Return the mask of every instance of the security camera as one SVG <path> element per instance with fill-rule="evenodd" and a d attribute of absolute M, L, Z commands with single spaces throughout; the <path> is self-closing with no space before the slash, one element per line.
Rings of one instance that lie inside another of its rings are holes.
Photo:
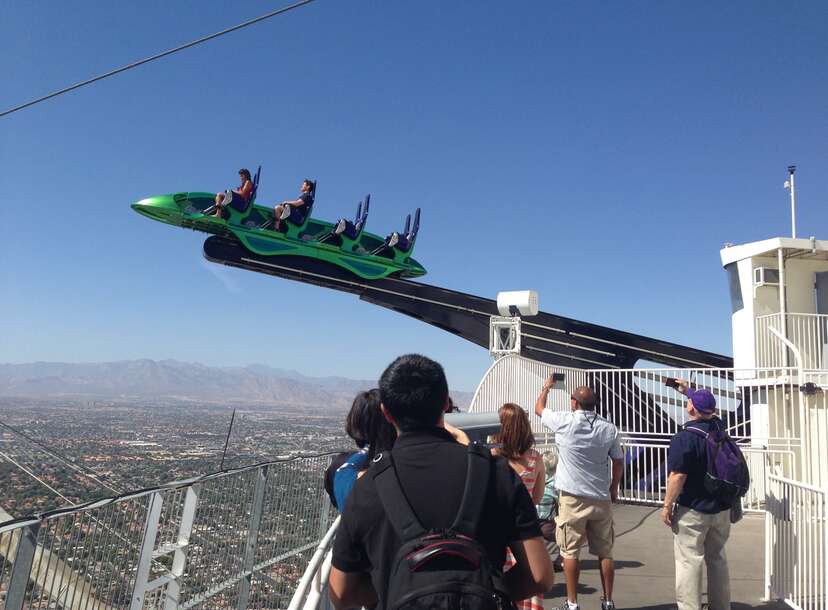
<path fill-rule="evenodd" d="M 535 291 L 509 291 L 507 292 L 499 292 L 497 296 L 497 304 L 498 310 L 501 316 L 533 316 L 538 314 L 538 293 Z"/>

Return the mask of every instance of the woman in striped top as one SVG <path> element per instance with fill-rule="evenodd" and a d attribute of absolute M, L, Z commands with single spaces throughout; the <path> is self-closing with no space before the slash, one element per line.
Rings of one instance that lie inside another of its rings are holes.
<path fill-rule="evenodd" d="M 541 456 L 534 448 L 535 442 L 527 412 L 515 403 L 506 403 L 499 410 L 501 429 L 494 439 L 498 446 L 492 450 L 493 454 L 506 458 L 512 468 L 520 477 L 527 489 L 534 504 L 538 504 L 543 496 L 545 483 L 545 467 Z M 543 610 L 543 596 L 536 596 L 515 603 L 518 610 Z M 515 561 L 510 551 L 507 557 L 504 572 L 513 566 Z"/>

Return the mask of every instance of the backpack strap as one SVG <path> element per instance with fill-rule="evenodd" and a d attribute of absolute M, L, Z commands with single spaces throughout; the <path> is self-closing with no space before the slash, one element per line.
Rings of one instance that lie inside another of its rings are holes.
<path fill-rule="evenodd" d="M 486 448 L 477 443 L 469 443 L 467 454 L 467 474 L 462 498 L 459 510 L 451 529 L 472 537 L 476 535 L 478 525 L 487 494 L 491 464 L 491 454 Z"/>
<path fill-rule="evenodd" d="M 371 468 L 373 480 L 387 517 L 398 535 L 404 543 L 424 535 L 426 531 L 412 509 L 400 485 L 391 451 L 386 451 L 375 458 Z"/>
<path fill-rule="evenodd" d="M 696 427 L 692 427 L 688 425 L 685 425 L 684 430 L 687 431 L 693 432 L 705 438 L 706 440 L 709 436 L 709 433 Z"/>

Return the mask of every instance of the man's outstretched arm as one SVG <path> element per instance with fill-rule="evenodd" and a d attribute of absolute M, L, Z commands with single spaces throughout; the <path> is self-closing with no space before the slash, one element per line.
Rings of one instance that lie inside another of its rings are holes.
<path fill-rule="evenodd" d="M 535 405 L 535 414 L 540 417 L 546 407 L 549 392 L 551 389 L 554 382 L 551 375 L 545 382 L 542 389 L 540 394 L 537 399 Z"/>
<path fill-rule="evenodd" d="M 330 597 L 336 610 L 344 610 L 363 607 L 370 608 L 377 604 L 377 596 L 368 573 L 356 572 L 344 572 L 332 566 L 329 578 L 329 585 Z"/>

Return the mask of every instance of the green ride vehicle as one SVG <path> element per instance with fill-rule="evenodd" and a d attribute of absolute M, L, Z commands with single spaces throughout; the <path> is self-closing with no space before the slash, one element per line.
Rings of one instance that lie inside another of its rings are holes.
<path fill-rule="evenodd" d="M 313 204 L 309 205 L 302 224 L 294 224 L 289 219 L 281 220 L 282 231 L 273 230 L 273 208 L 254 205 L 261 171 L 260 166 L 253 179 L 253 190 L 249 202 L 242 211 L 225 204 L 221 218 L 216 216 L 215 194 L 207 192 L 185 192 L 155 196 L 140 200 L 131 206 L 135 211 L 154 220 L 236 240 L 252 253 L 265 257 L 292 256 L 319 259 L 340 267 L 363 279 L 371 280 L 389 277 L 413 278 L 424 275 L 427 270 L 412 257 L 420 222 L 420 209 L 416 209 L 413 226 L 408 215 L 403 232 L 393 232 L 385 238 L 364 231 L 369 211 L 370 194 L 360 203 L 354 220 L 343 218 L 334 223 L 311 218 Z M 315 200 L 316 186 L 313 182 L 312 194 Z"/>

